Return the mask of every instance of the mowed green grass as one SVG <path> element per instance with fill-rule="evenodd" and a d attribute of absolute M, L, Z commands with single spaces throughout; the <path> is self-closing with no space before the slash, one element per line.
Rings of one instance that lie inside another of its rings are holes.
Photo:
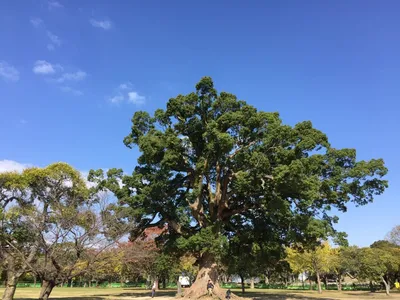
<path fill-rule="evenodd" d="M 314 291 L 299 291 L 277 290 L 267 290 L 257 289 L 255 290 L 247 290 L 243 297 L 252 299 L 279 300 L 328 300 L 370 299 L 388 299 L 384 293 L 354 292 L 348 291 L 343 292 L 333 291 L 325 291 L 320 295 Z M 87 300 L 124 299 L 143 299 L 150 298 L 150 290 L 127 288 L 55 288 L 50 298 L 53 299 L 74 300 L 83 299 Z M 38 298 L 40 288 L 18 288 L 16 294 L 15 300 L 33 300 Z M 161 290 L 156 293 L 156 300 L 166 300 L 175 297 L 176 290 Z M 394 291 L 390 299 L 400 299 L 400 293 Z M 233 290 L 237 295 L 241 296 L 240 290 Z M 4 290 L 0 290 L 1 295 Z"/>

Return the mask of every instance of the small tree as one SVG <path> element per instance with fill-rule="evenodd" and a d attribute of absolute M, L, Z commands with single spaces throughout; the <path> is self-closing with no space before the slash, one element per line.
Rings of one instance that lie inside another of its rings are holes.
<path fill-rule="evenodd" d="M 43 283 L 39 299 L 47 299 L 56 284 L 69 280 L 78 275 L 77 270 L 83 274 L 82 262 L 91 263 L 86 256 L 87 250 L 94 247 L 101 248 L 106 240 L 106 225 L 112 223 L 106 219 L 109 215 L 102 213 L 99 207 L 95 207 L 98 199 L 87 187 L 85 180 L 81 177 L 80 173 L 67 164 L 63 163 L 56 163 L 44 168 L 28 168 L 20 174 L 15 173 L 2 176 L 2 195 L 3 205 L 15 200 L 17 205 L 8 210 L 8 215 L 18 216 L 10 219 L 19 221 L 8 223 L 7 227 L 13 230 L 4 232 L 3 226 L 2 243 L 7 245 L 13 255 L 7 255 L 9 259 L 7 263 L 9 272 L 19 276 L 28 270 L 39 277 Z M 17 239 L 21 239 L 21 228 L 25 228 L 26 242 L 30 242 L 29 247 L 21 248 Z M 12 299 L 13 292 L 6 291 L 3 298 Z M 16 289 L 11 284 L 9 290 Z M 4 195 L 11 197 L 4 200 Z M 18 225 L 8 226 L 14 223 Z"/>
<path fill-rule="evenodd" d="M 347 274 L 352 274 L 354 275 L 358 273 L 359 268 L 357 255 L 358 255 L 358 247 L 340 247 L 331 249 L 330 264 L 330 270 L 335 276 L 337 280 L 337 286 L 339 291 L 343 290 L 342 289 L 342 281 L 343 277 Z"/>
<path fill-rule="evenodd" d="M 293 271 L 297 272 L 301 272 L 308 271 L 311 273 L 315 274 L 317 279 L 318 293 L 322 293 L 321 280 L 321 275 L 330 271 L 331 249 L 330 244 L 326 242 L 312 250 L 301 251 L 290 248 L 287 249 L 287 259 Z"/>
<path fill-rule="evenodd" d="M 251 238 L 247 236 L 236 236 L 230 240 L 227 252 L 224 261 L 228 268 L 227 270 L 230 275 L 237 275 L 241 278 L 241 283 L 242 293 L 246 292 L 245 291 L 245 279 L 249 277 L 257 276 L 260 271 L 259 264 L 260 260 L 259 259 L 259 245 L 253 242 Z"/>
<path fill-rule="evenodd" d="M 388 296 L 390 293 L 391 285 L 394 284 L 394 279 L 396 275 L 399 271 L 400 262 L 399 257 L 400 257 L 400 253 L 399 249 L 385 249 L 385 250 L 377 248 L 362 248 L 359 252 L 359 272 L 358 277 L 362 279 L 368 279 L 372 281 L 379 281 L 383 283 L 385 287 L 385 291 Z"/>
<path fill-rule="evenodd" d="M 28 266 L 25 262 L 30 263 L 34 261 L 38 247 L 30 225 L 23 216 L 22 212 L 32 206 L 33 202 L 30 192 L 30 186 L 33 180 L 26 171 L 21 174 L 15 172 L 8 172 L 4 173 L 0 173 L 0 258 L 2 262 L 2 266 L 6 273 L 6 287 L 2 299 L 7 300 L 13 299 L 18 281 L 28 270 Z"/>

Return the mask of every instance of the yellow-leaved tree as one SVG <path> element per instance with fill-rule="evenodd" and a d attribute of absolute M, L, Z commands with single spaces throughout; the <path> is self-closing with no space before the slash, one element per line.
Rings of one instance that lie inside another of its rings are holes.
<path fill-rule="evenodd" d="M 321 245 L 312 250 L 301 250 L 293 248 L 287 248 L 286 250 L 287 256 L 286 260 L 290 265 L 291 269 L 296 273 L 300 273 L 307 272 L 316 276 L 318 288 L 318 292 L 322 294 L 321 279 L 321 275 L 330 271 L 332 267 L 334 253 L 331 247 L 328 242 L 323 242 Z"/>

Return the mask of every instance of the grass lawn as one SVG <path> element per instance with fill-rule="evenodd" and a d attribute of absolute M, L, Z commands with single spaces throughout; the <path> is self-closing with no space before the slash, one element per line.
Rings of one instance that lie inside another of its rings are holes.
<path fill-rule="evenodd" d="M 349 291 L 342 292 L 334 291 L 324 291 L 322 295 L 318 295 L 316 291 L 299 291 L 277 290 L 265 290 L 258 289 L 254 290 L 248 290 L 243 297 L 270 300 L 322 300 L 330 300 L 369 299 L 389 299 L 384 293 L 355 292 Z M 81 299 L 90 300 L 119 299 L 119 300 L 128 299 L 150 299 L 150 291 L 148 290 L 129 288 L 55 288 L 50 298 L 52 299 L 75 300 Z M 39 288 L 18 288 L 16 294 L 15 300 L 33 300 L 38 298 L 39 292 Z M 161 290 L 157 292 L 155 300 L 168 300 L 175 296 L 176 290 Z M 390 299 L 400 299 L 400 293 L 393 292 Z M 233 290 L 237 295 L 241 295 L 239 290 Z M 1 295 L 3 290 L 0 290 Z"/>

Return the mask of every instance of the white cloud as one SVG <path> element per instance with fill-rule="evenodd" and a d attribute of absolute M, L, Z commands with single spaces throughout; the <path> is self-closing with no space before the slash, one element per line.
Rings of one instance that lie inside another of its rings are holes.
<path fill-rule="evenodd" d="M 47 31 L 47 35 L 51 41 L 52 43 L 53 44 L 54 44 L 59 47 L 61 46 L 61 39 L 56 35 L 49 31 Z"/>
<path fill-rule="evenodd" d="M 49 10 L 63 8 L 65 7 L 60 3 L 56 1 L 48 1 L 48 8 Z"/>
<path fill-rule="evenodd" d="M 48 44 L 47 47 L 48 50 L 51 51 L 55 50 L 55 48 L 53 44 Z"/>
<path fill-rule="evenodd" d="M 127 83 L 123 83 L 119 85 L 119 89 L 122 90 L 131 90 L 132 88 L 132 84 L 129 82 L 125 82 Z"/>
<path fill-rule="evenodd" d="M 136 105 L 140 105 L 144 104 L 146 100 L 145 96 L 140 95 L 139 93 L 133 90 L 133 86 L 131 82 L 127 82 L 120 84 L 116 89 L 116 94 L 113 96 L 108 98 L 109 101 L 114 104 L 118 104 L 124 102 L 124 101 L 135 104 Z"/>
<path fill-rule="evenodd" d="M 112 103 L 116 103 L 114 104 L 122 102 L 124 100 L 124 96 L 122 94 L 118 94 L 120 95 L 117 95 L 113 97 L 112 97 L 108 100 Z"/>
<path fill-rule="evenodd" d="M 0 160 L 0 173 L 5 172 L 13 172 L 13 171 L 17 172 L 21 172 L 25 169 L 32 166 L 31 164 L 18 163 L 18 162 L 10 160 Z"/>
<path fill-rule="evenodd" d="M 34 65 L 33 70 L 34 73 L 37 74 L 53 74 L 55 73 L 57 68 L 60 68 L 60 66 L 54 66 L 50 63 L 46 61 L 42 60 L 37 60 Z"/>
<path fill-rule="evenodd" d="M 87 73 L 83 71 L 80 70 L 74 73 L 64 73 L 61 77 L 57 79 L 58 80 L 56 81 L 61 83 L 67 81 L 79 81 L 83 80 L 87 77 Z"/>
<path fill-rule="evenodd" d="M 1 77 L 6 81 L 11 81 L 16 82 L 18 81 L 20 77 L 19 75 L 19 71 L 13 66 L 4 61 L 0 61 L 0 77 Z"/>
<path fill-rule="evenodd" d="M 112 24 L 111 21 L 107 20 L 103 20 L 101 21 L 93 19 L 90 19 L 90 22 L 92 26 L 97 28 L 101 28 L 105 30 L 110 30 L 112 28 Z"/>
<path fill-rule="evenodd" d="M 128 101 L 136 105 L 141 105 L 145 103 L 146 98 L 143 96 L 138 94 L 137 92 L 133 91 L 128 93 Z"/>
<path fill-rule="evenodd" d="M 42 26 L 44 24 L 42 19 L 38 18 L 33 18 L 33 16 L 30 20 L 31 24 L 36 28 L 38 28 Z"/>
<path fill-rule="evenodd" d="M 82 96 L 83 94 L 83 92 L 79 90 L 71 88 L 70 86 L 63 86 L 59 88 L 64 92 L 69 93 L 71 93 L 76 96 Z"/>

